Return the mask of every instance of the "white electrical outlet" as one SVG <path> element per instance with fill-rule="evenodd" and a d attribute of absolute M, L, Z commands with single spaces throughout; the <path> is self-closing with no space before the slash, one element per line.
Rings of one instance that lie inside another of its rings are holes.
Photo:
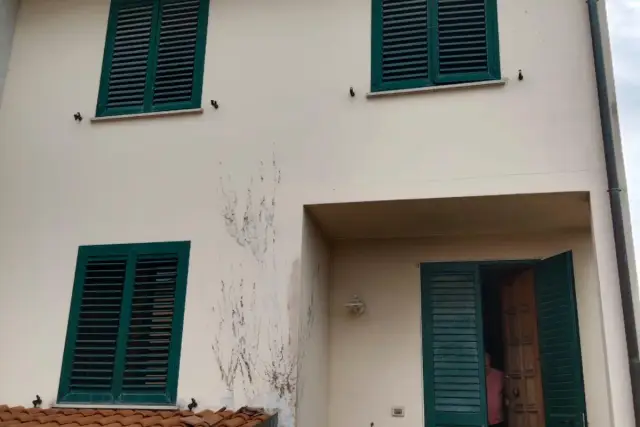
<path fill-rule="evenodd" d="M 404 417 L 405 415 L 405 408 L 400 406 L 395 406 L 391 408 L 391 413 L 392 417 Z"/>

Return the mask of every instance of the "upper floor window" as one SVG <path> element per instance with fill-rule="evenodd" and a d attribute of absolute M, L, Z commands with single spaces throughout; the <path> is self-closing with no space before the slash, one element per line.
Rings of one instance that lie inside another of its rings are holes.
<path fill-rule="evenodd" d="M 183 109 L 200 108 L 208 16 L 209 0 L 112 0 L 110 10 L 96 116 L 105 116 L 154 112 Z"/>
<path fill-rule="evenodd" d="M 371 91 L 384 91 L 500 79 L 499 49 L 496 0 L 372 0 L 372 72 Z"/>
<path fill-rule="evenodd" d="M 190 242 L 165 242 L 160 243 L 84 246 L 79 248 L 58 396 L 58 403 L 103 404 L 130 404 L 167 405 L 176 403 L 177 384 L 190 246 Z"/>

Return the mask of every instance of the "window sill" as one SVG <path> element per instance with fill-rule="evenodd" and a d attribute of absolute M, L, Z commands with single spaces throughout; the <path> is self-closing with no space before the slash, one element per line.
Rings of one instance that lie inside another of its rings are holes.
<path fill-rule="evenodd" d="M 509 79 L 501 79 L 499 80 L 495 80 L 476 82 L 465 83 L 446 85 L 422 87 L 409 89 L 391 90 L 375 92 L 370 92 L 366 94 L 366 98 L 376 98 L 394 96 L 403 95 L 424 93 L 446 91 L 477 88 L 484 87 L 488 87 L 505 86 Z"/>
<path fill-rule="evenodd" d="M 108 116 L 94 117 L 89 120 L 93 123 L 97 123 L 109 121 L 117 121 L 138 119 L 155 118 L 163 117 L 167 116 L 186 115 L 191 115 L 202 114 L 205 110 L 202 108 L 195 109 L 191 109 L 179 110 L 156 112 L 135 114 L 119 115 Z"/>
<path fill-rule="evenodd" d="M 180 408 L 176 405 L 147 405 L 125 404 L 87 404 L 61 403 L 51 404 L 52 409 L 58 408 L 63 409 L 67 408 L 78 409 L 121 409 L 152 410 L 177 410 Z"/>

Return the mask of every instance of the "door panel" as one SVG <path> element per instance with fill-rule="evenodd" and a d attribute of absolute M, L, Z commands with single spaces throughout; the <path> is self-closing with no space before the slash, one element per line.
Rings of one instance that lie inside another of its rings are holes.
<path fill-rule="evenodd" d="M 423 357 L 424 390 L 425 394 L 425 415 L 427 427 L 483 427 L 487 425 L 486 406 L 486 398 L 482 333 L 482 311 L 478 267 L 473 264 L 422 264 L 421 270 Z"/>
<path fill-rule="evenodd" d="M 567 252 L 539 262 L 535 269 L 536 297 L 538 316 L 540 351 L 546 415 L 546 427 L 583 427 L 586 423 L 586 413 L 581 356 L 573 275 L 573 266 L 571 252 Z"/>
<path fill-rule="evenodd" d="M 505 370 L 507 375 L 504 392 L 509 404 L 506 408 L 508 423 L 509 427 L 545 427 L 542 381 L 539 359 L 538 338 L 534 285 L 534 273 L 531 269 L 506 282 L 502 288 L 502 303 L 505 353 Z"/>

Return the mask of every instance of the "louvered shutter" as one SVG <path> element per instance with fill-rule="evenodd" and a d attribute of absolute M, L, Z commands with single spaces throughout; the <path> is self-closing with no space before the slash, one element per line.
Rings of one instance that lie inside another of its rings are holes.
<path fill-rule="evenodd" d="M 170 107 L 192 102 L 194 95 L 194 82 L 197 63 L 198 34 L 200 22 L 199 18 L 201 13 L 201 0 L 174 0 L 161 3 L 160 14 L 157 57 L 157 63 L 153 93 L 153 104 L 155 109 Z"/>
<path fill-rule="evenodd" d="M 76 303 L 77 309 L 71 313 L 75 320 L 75 328 L 68 339 L 69 348 L 67 356 L 70 360 L 70 369 L 63 373 L 64 393 L 73 400 L 75 396 L 91 395 L 94 401 L 109 401 L 113 399 L 112 391 L 117 341 L 119 330 L 127 260 L 126 256 L 83 256 L 79 257 L 78 278 L 80 285 Z"/>
<path fill-rule="evenodd" d="M 209 0 L 112 0 L 103 64 L 103 68 L 96 115 L 102 116 L 144 113 L 182 109 L 199 108 L 201 104 L 202 79 L 206 41 Z"/>
<path fill-rule="evenodd" d="M 476 265 L 423 264 L 421 270 L 422 300 L 423 368 L 427 427 L 460 426 L 481 427 L 487 424 L 484 366 L 484 351 L 482 339 L 482 310 L 479 277 Z"/>
<path fill-rule="evenodd" d="M 434 80 L 438 83 L 451 83 L 486 80 L 499 78 L 497 35 L 495 0 L 430 0 L 438 7 L 434 13 L 434 34 L 437 34 L 437 43 L 434 43 Z"/>
<path fill-rule="evenodd" d="M 374 47 L 372 53 L 372 61 L 374 65 L 372 78 L 374 89 L 394 89 L 428 84 L 429 75 L 428 68 L 429 63 L 428 58 L 428 21 L 427 0 L 373 0 L 374 32 Z"/>
<path fill-rule="evenodd" d="M 176 400 L 178 370 L 190 245 L 188 241 L 123 245 L 85 246 L 80 248 L 58 398 L 59 402 L 80 403 L 173 404 Z"/>
<path fill-rule="evenodd" d="M 372 32 L 371 73 L 372 91 L 408 89 L 443 84 L 500 79 L 496 0 L 372 0 Z"/>
<path fill-rule="evenodd" d="M 98 107 L 98 115 L 114 111 L 124 114 L 143 113 L 149 72 L 150 50 L 153 34 L 154 4 L 152 0 L 140 1 L 113 1 L 110 15 L 109 31 L 105 53 L 105 59 L 100 99 Z"/>
<path fill-rule="evenodd" d="M 548 427 L 567 425 L 586 425 L 586 411 L 576 304 L 573 280 L 573 265 L 571 253 L 567 252 L 539 262 L 535 270 L 536 300 L 538 311 L 538 323 L 540 352 L 546 421 Z"/>
<path fill-rule="evenodd" d="M 178 276 L 179 259 L 176 253 L 160 253 L 151 255 L 136 255 L 135 266 L 135 282 L 133 286 L 131 313 L 127 342 L 126 357 L 122 389 L 123 394 L 130 393 L 153 393 L 164 394 L 167 388 L 168 375 Z"/>

